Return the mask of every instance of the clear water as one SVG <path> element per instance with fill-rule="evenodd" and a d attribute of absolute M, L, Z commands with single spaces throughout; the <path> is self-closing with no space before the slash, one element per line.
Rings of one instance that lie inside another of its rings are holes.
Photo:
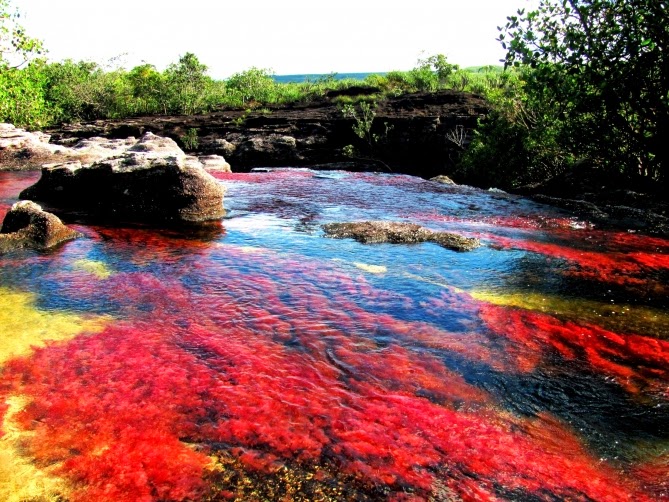
<path fill-rule="evenodd" d="M 279 169 L 269 173 L 223 174 L 228 214 L 219 227 L 201 233 L 72 224 L 86 236 L 47 253 L 24 251 L 0 255 L 0 500 L 441 500 L 658 500 L 669 498 L 669 241 L 622 231 L 603 230 L 548 207 L 505 194 L 442 185 L 406 176 Z M 322 223 L 378 219 L 413 222 L 482 239 L 483 247 L 468 253 L 453 252 L 431 243 L 416 245 L 366 244 L 323 237 Z M 34 173 L 0 173 L 0 217 L 22 189 L 37 179 Z"/>

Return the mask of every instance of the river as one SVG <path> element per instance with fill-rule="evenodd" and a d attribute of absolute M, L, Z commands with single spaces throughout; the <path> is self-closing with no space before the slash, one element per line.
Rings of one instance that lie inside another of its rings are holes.
<path fill-rule="evenodd" d="M 503 193 L 444 185 L 408 176 L 366 173 L 318 172 L 304 169 L 216 175 L 227 188 L 225 220 L 204 232 L 96 225 L 80 221 L 68 222 L 85 236 L 48 252 L 23 251 L 0 255 L 0 500 L 142 501 L 161 500 L 361 500 L 421 501 L 496 500 L 650 501 L 669 498 L 669 241 L 623 230 L 603 229 L 553 208 Z M 433 244 L 367 244 L 324 237 L 321 224 L 357 220 L 405 221 L 481 239 L 482 247 L 470 252 L 454 252 Z M 0 172 L 0 218 L 39 174 Z"/>

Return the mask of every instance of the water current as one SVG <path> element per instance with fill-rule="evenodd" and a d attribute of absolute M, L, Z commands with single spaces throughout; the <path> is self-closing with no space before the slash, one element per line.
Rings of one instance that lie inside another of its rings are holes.
<path fill-rule="evenodd" d="M 0 500 L 137 501 L 227 500 L 554 501 L 637 501 L 669 499 L 669 241 L 626 231 L 603 229 L 552 208 L 510 195 L 385 174 L 277 170 L 266 173 L 216 175 L 227 188 L 225 220 L 204 232 L 104 226 L 68 221 L 85 236 L 48 252 L 16 251 L 0 257 Z M 361 220 L 406 221 L 481 239 L 483 246 L 471 252 L 455 252 L 433 244 L 367 244 L 324 237 L 321 224 Z M 0 172 L 0 218 L 39 174 Z"/>

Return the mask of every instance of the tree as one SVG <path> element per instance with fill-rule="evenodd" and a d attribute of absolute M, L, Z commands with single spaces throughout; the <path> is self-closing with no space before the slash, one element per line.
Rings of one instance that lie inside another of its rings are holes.
<path fill-rule="evenodd" d="M 268 103 L 276 87 L 276 83 L 272 77 L 272 70 L 253 67 L 245 71 L 233 74 L 226 82 L 226 89 L 238 95 L 244 105 L 252 101 L 263 103 Z"/>
<path fill-rule="evenodd" d="M 133 98 L 136 100 L 136 108 L 135 112 L 142 113 L 155 113 L 161 111 L 166 114 L 167 102 L 165 80 L 162 74 L 156 70 L 155 66 L 151 64 L 145 64 L 135 67 L 127 74 L 127 78 L 130 83 Z"/>
<path fill-rule="evenodd" d="M 29 37 L 22 26 L 18 23 L 19 15 L 18 11 L 11 12 L 10 0 L 0 0 L 0 122 L 5 121 L 26 127 L 39 127 L 45 124 L 49 119 L 49 113 L 43 90 L 44 80 L 41 70 L 44 62 L 38 61 L 24 69 L 18 69 L 34 57 L 42 53 L 42 45 L 39 40 Z"/>
<path fill-rule="evenodd" d="M 11 12 L 10 0 L 0 0 L 0 72 L 10 68 L 17 68 L 23 65 L 33 57 L 43 53 L 43 49 L 41 41 L 30 37 L 26 34 L 25 30 L 18 22 L 20 15 L 17 11 Z"/>
<path fill-rule="evenodd" d="M 562 124 L 561 143 L 576 155 L 607 167 L 667 181 L 669 170 L 669 157 L 665 148 L 669 140 L 669 3 L 662 0 L 540 0 L 538 9 L 526 12 L 521 10 L 502 27 L 499 39 L 507 51 L 505 65 L 532 68 L 527 75 L 526 92 L 546 109 L 551 109 Z"/>
<path fill-rule="evenodd" d="M 165 72 L 167 83 L 173 99 L 174 99 L 173 108 L 184 114 L 191 114 L 199 111 L 208 85 L 210 81 L 206 74 L 208 67 L 201 63 L 195 54 L 191 53 L 187 53 L 179 58 L 178 63 L 170 65 Z"/>

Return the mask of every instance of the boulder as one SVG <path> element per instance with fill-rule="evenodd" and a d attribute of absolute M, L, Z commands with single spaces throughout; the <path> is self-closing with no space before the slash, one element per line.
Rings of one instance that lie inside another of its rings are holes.
<path fill-rule="evenodd" d="M 96 219 L 144 222 L 179 223 L 196 223 L 220 219 L 225 213 L 223 206 L 224 187 L 205 170 L 197 158 L 187 156 L 173 140 L 147 133 L 120 156 L 104 160 L 87 167 L 78 161 L 43 166 L 41 179 L 35 184 L 21 192 L 20 198 L 43 202 L 61 211 L 75 211 Z"/>
<path fill-rule="evenodd" d="M 266 135 L 256 134 L 252 134 L 244 137 L 236 147 L 235 154 L 242 162 L 251 162 L 258 163 L 262 165 L 281 165 L 285 166 L 292 165 L 297 159 L 297 142 L 294 136 L 271 133 Z"/>
<path fill-rule="evenodd" d="M 41 206 L 31 201 L 19 201 L 13 205 L 5 217 L 0 233 L 0 252 L 6 252 L 13 249 L 22 248 L 47 249 L 69 240 L 82 236 L 83 235 L 65 226 L 58 217 L 42 210 Z"/>
<path fill-rule="evenodd" d="M 465 237 L 457 234 L 446 232 L 436 232 L 412 223 L 381 221 L 364 221 L 360 222 L 330 223 L 322 226 L 326 236 L 337 238 L 352 238 L 363 243 L 382 243 L 411 244 L 426 242 L 434 242 L 448 249 L 459 251 L 470 251 L 480 246 L 479 239 Z"/>
<path fill-rule="evenodd" d="M 230 164 L 226 161 L 224 157 L 219 155 L 207 155 L 198 157 L 199 162 L 203 165 L 204 169 L 208 172 L 231 172 Z"/>

